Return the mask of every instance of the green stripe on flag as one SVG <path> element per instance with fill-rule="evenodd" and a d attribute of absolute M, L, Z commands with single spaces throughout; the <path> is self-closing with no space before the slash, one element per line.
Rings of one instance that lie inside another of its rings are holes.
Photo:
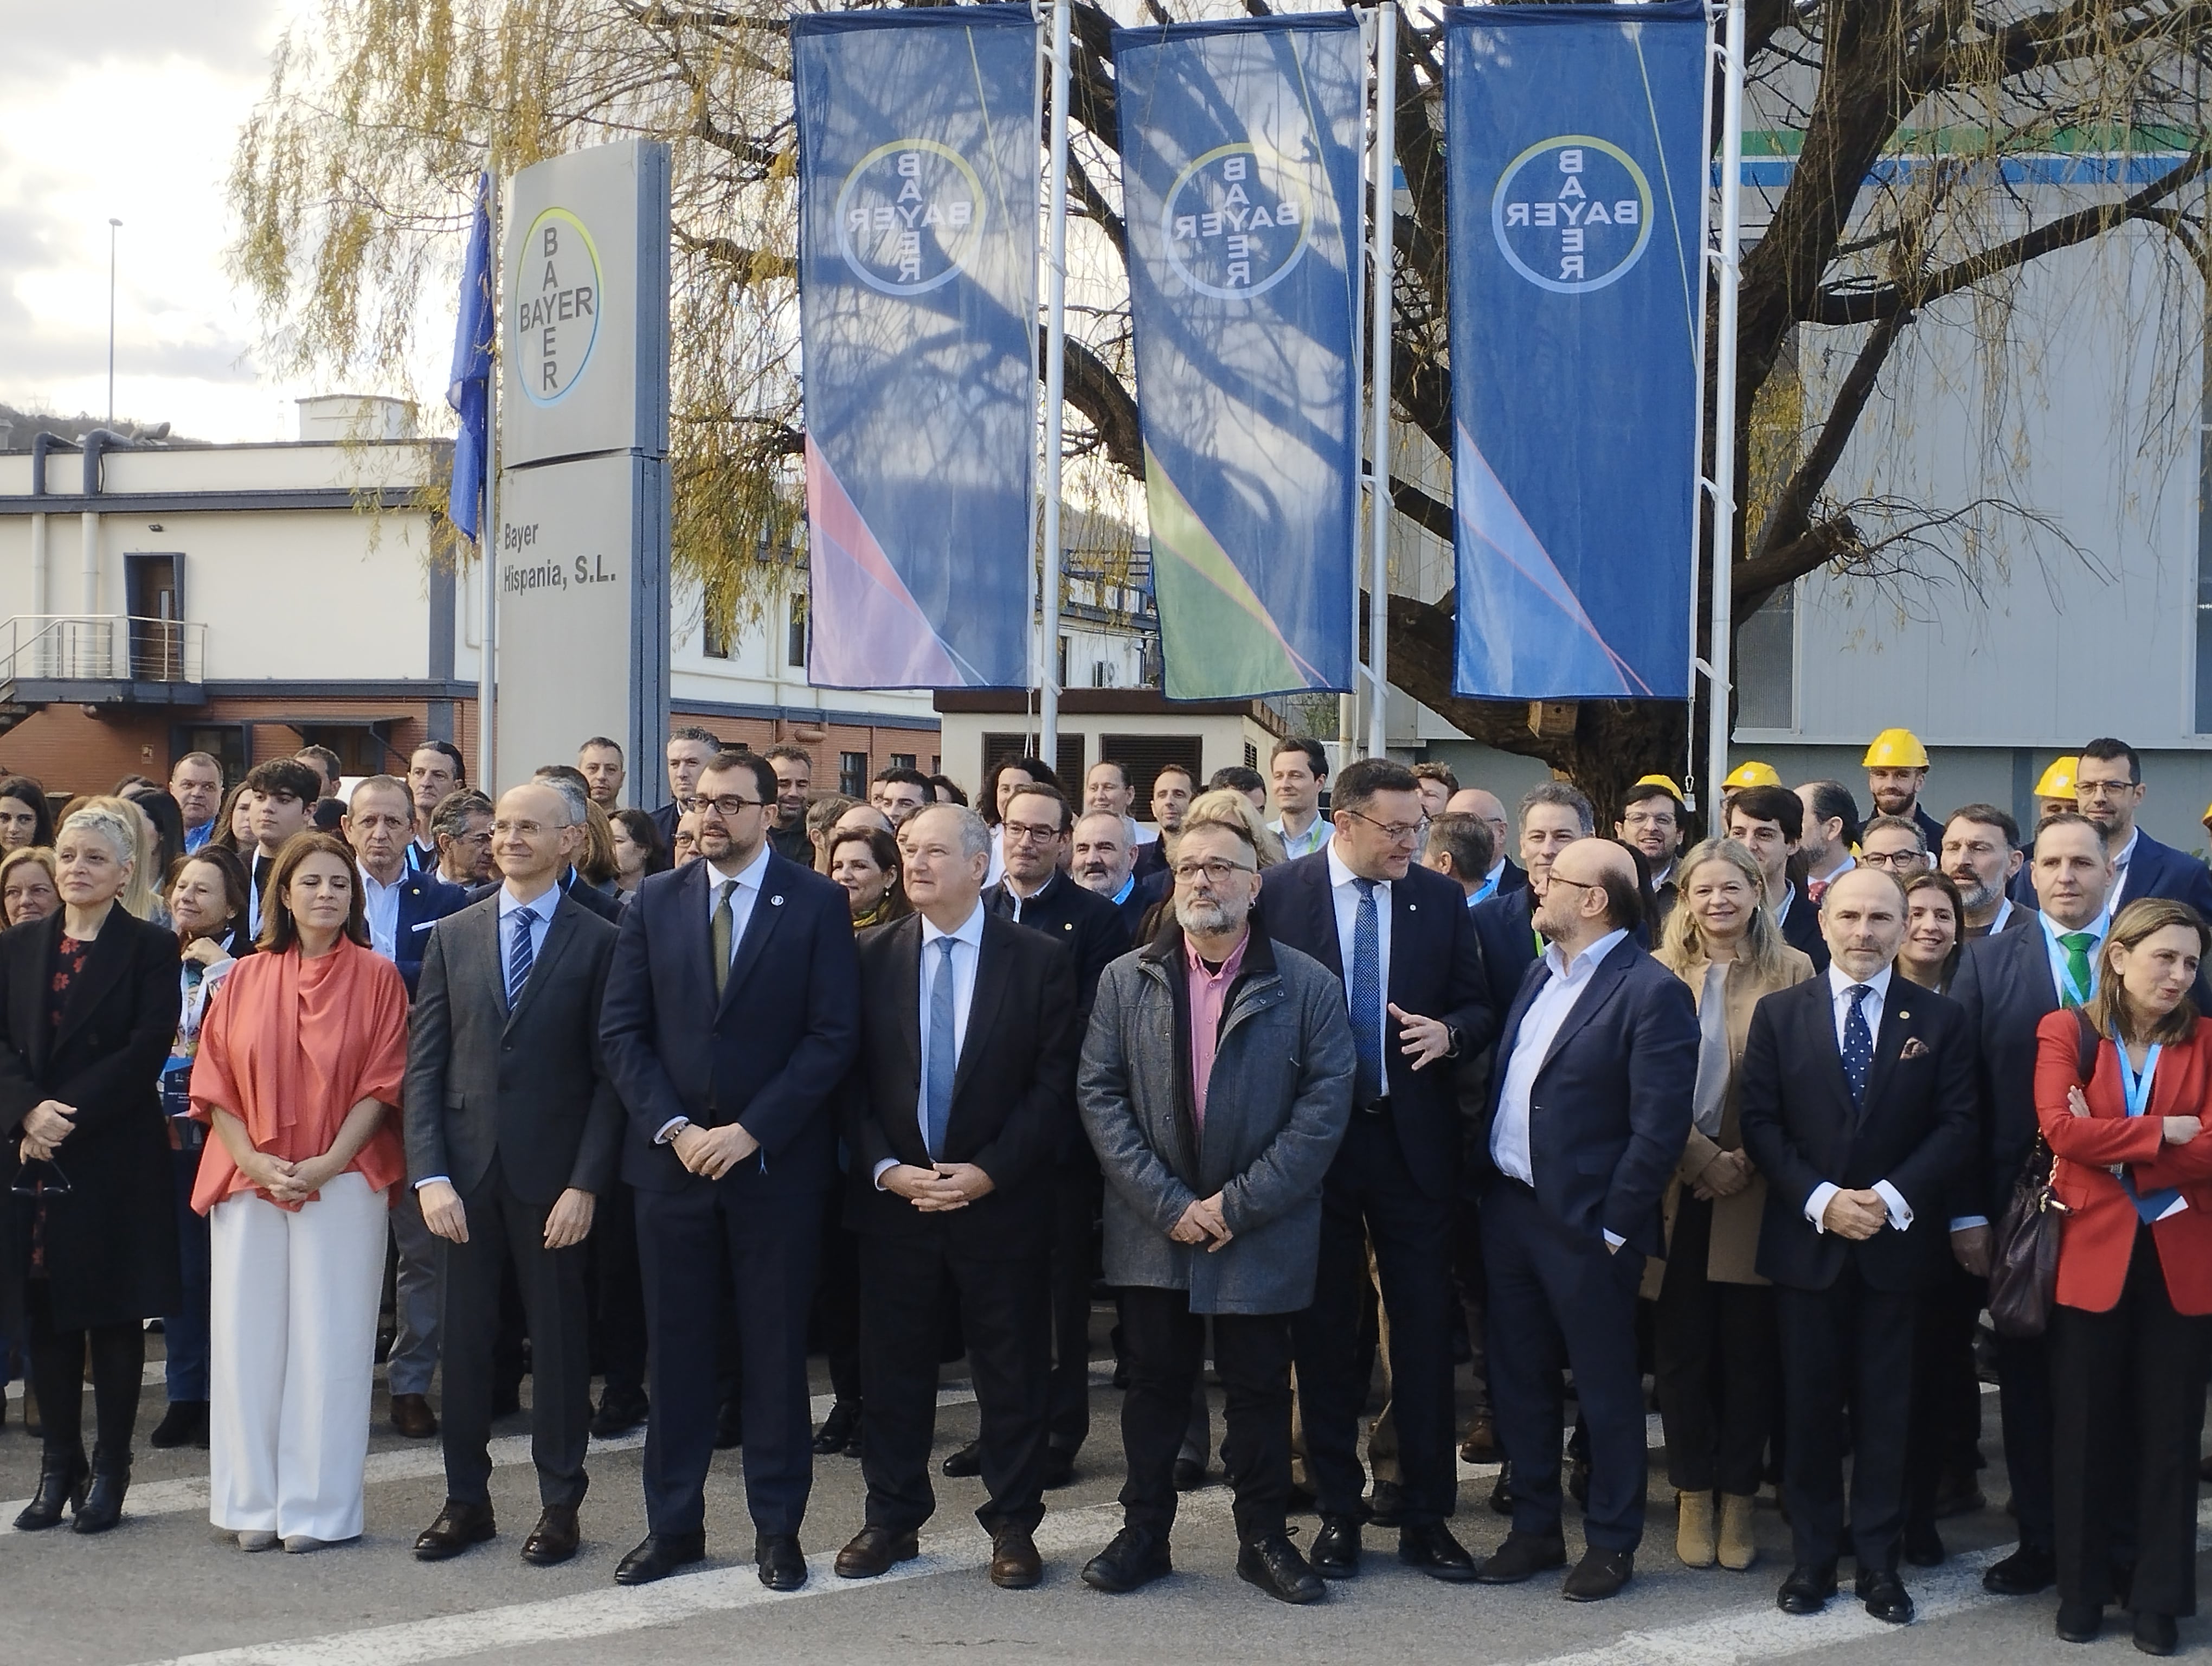
<path fill-rule="evenodd" d="M 1146 471 L 1155 596 L 1162 635 L 1164 692 L 1172 700 L 1229 698 L 1309 686 L 1309 680 L 1266 609 L 1221 546 L 1175 485 L 1156 456 L 1146 447 Z"/>

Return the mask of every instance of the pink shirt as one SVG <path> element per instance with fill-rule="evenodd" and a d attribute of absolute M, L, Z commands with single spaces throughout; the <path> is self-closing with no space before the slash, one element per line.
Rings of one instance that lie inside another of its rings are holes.
<path fill-rule="evenodd" d="M 1201 1131 L 1204 1126 L 1208 1085 L 1216 1053 L 1220 1026 L 1229 993 L 1237 976 L 1250 939 L 1249 933 L 1218 971 L 1211 972 L 1187 937 L 1185 940 L 1190 1012 L 1190 1042 L 1194 1121 Z"/>

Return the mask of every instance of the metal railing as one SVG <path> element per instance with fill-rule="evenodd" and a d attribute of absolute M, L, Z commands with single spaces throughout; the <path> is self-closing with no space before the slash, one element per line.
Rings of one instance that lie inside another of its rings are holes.
<path fill-rule="evenodd" d="M 205 623 L 131 616 L 21 615 L 0 621 L 0 684 L 30 679 L 122 682 L 198 683 L 204 678 Z"/>

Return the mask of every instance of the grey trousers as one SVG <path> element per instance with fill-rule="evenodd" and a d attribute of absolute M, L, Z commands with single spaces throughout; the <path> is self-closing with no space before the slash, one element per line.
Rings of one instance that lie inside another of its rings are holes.
<path fill-rule="evenodd" d="M 429 1391 L 440 1353 L 440 1318 L 445 1270 L 445 1242 L 428 1231 L 414 1187 L 403 1182 L 400 1198 L 389 1213 L 396 1261 L 395 1299 L 396 1334 L 388 1360 L 388 1386 L 391 1395 L 426 1395 Z"/>

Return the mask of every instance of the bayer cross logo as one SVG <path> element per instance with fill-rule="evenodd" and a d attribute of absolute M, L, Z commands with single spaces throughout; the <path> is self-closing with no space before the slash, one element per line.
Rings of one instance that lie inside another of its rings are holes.
<path fill-rule="evenodd" d="M 566 208 L 549 207 L 530 226 L 510 284 L 515 314 L 515 370 L 521 389 L 532 404 L 549 407 L 565 397 L 581 376 L 595 345 L 603 285 L 596 246 L 583 222 Z"/>
<path fill-rule="evenodd" d="M 927 139 L 906 137 L 869 151 L 848 174 L 836 198 L 836 216 L 840 251 L 850 270 L 869 286 L 887 295 L 915 295 L 937 289 L 963 270 L 979 246 L 985 206 L 981 180 L 965 158 L 946 145 Z"/>
<path fill-rule="evenodd" d="M 1168 261 L 1177 276 L 1194 291 L 1214 298 L 1241 299 L 1263 294 L 1286 277 L 1307 249 L 1311 201 L 1299 173 L 1276 154 L 1261 155 L 1249 143 L 1222 146 L 1198 158 L 1184 168 L 1164 198 L 1160 229 Z"/>
<path fill-rule="evenodd" d="M 1640 258 L 1649 240 L 1653 199 L 1647 176 L 1625 150 L 1604 140 L 1586 135 L 1565 135 L 1545 140 L 1524 150 L 1506 167 L 1492 195 L 1492 218 L 1494 236 L 1509 264 L 1530 282 L 1558 294 L 1580 294 L 1605 288 L 1624 276 Z"/>

